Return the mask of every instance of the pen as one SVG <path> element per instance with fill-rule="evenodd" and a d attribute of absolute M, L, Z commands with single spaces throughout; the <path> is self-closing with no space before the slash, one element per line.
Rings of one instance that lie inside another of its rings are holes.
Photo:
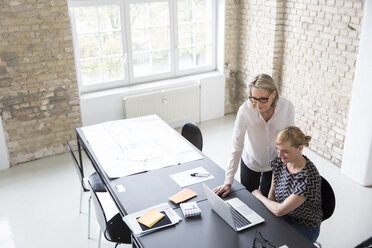
<path fill-rule="evenodd" d="M 191 173 L 190 176 L 197 177 L 207 177 L 211 175 L 208 173 Z"/>

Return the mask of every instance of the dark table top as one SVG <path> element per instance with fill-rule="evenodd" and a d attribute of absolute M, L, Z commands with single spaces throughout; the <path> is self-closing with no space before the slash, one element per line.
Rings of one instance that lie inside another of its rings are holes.
<path fill-rule="evenodd" d="M 256 231 L 260 231 L 265 238 L 279 247 L 285 244 L 289 247 L 314 247 L 312 243 L 305 238 L 284 221 L 274 215 L 238 182 L 234 180 L 232 191 L 229 197 L 238 197 L 265 219 L 265 222 L 242 231 L 238 233 L 234 230 L 210 208 L 202 186 L 203 182 L 211 189 L 224 183 L 225 172 L 216 164 L 204 154 L 195 148 L 203 157 L 202 159 L 133 175 L 112 179 L 107 176 L 80 128 L 76 132 L 79 143 L 83 147 L 97 172 L 103 181 L 123 216 L 167 201 L 182 218 L 183 216 L 178 206 L 169 201 L 168 197 L 183 189 L 169 176 L 173 174 L 199 167 L 205 168 L 215 178 L 185 187 L 195 191 L 198 195 L 191 200 L 197 202 L 202 211 L 202 216 L 190 219 L 184 219 L 177 225 L 165 228 L 136 239 L 142 247 L 175 247 L 179 248 L 188 247 L 251 247 Z M 119 192 L 115 186 L 124 185 L 125 191 Z"/>
<path fill-rule="evenodd" d="M 165 228 L 144 236 L 136 238 L 140 245 L 144 247 L 160 248 L 171 247 L 183 248 L 196 247 L 211 247 L 216 248 L 235 247 L 252 247 L 252 243 L 257 230 L 269 241 L 277 247 L 284 245 L 291 247 L 299 247 L 303 248 L 310 247 L 315 247 L 313 244 L 300 234 L 284 221 L 274 215 L 260 202 L 251 194 L 245 189 L 231 193 L 227 199 L 234 197 L 238 197 L 250 207 L 265 219 L 265 222 L 249 228 L 238 233 L 233 229 L 211 209 L 207 200 L 197 202 L 202 212 L 201 217 L 184 219 L 180 208 L 175 210 L 183 220 L 174 226 Z"/>
<path fill-rule="evenodd" d="M 225 171 L 204 154 L 194 147 L 195 151 L 201 154 L 203 158 L 198 160 L 154 170 L 114 179 L 108 177 L 99 161 L 96 157 L 93 150 L 89 145 L 81 129 L 77 128 L 77 135 L 79 142 L 83 147 L 91 161 L 96 171 L 104 182 L 123 216 L 124 215 L 145 209 L 164 202 L 168 202 L 174 208 L 179 207 L 167 199 L 173 195 L 186 188 L 190 189 L 196 192 L 198 195 L 191 200 L 196 201 L 201 201 L 207 199 L 203 190 L 202 183 L 195 184 L 182 188 L 170 177 L 170 175 L 199 167 L 202 167 L 215 177 L 215 178 L 202 182 L 212 189 L 224 183 L 225 175 Z M 232 186 L 232 191 L 244 189 L 246 188 L 235 180 Z M 122 184 L 126 190 L 123 192 L 119 192 L 116 186 Z"/>

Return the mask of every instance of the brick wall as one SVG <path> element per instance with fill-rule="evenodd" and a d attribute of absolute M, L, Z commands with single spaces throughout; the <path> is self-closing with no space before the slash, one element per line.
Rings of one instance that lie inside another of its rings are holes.
<path fill-rule="evenodd" d="M 353 80 L 361 27 L 364 1 L 358 0 L 323 1 L 319 0 L 226 0 L 225 53 L 226 92 L 225 113 L 234 112 L 246 98 L 246 85 L 256 74 L 264 72 L 272 75 L 279 82 L 282 95 L 292 101 L 296 107 L 296 122 L 306 132 L 312 135 L 311 149 L 335 163 L 340 165 L 347 120 L 350 96 Z M 66 151 L 63 143 L 75 139 L 74 128 L 81 125 L 77 85 L 75 73 L 71 33 L 66 1 L 13 0 L 0 2 L 0 108 L 11 165 Z"/>
<path fill-rule="evenodd" d="M 343 147 L 346 129 L 353 80 L 359 43 L 363 11 L 363 1 L 336 1 L 309 1 L 309 3 L 299 3 L 295 1 L 286 1 L 284 33 L 285 40 L 284 47 L 282 73 L 282 93 L 296 105 L 296 123 L 306 132 L 312 135 L 310 148 L 339 166 L 341 165 Z"/>
<path fill-rule="evenodd" d="M 235 94 L 239 91 L 236 90 L 236 81 L 238 69 L 239 34 L 240 12 L 239 5 L 240 7 L 239 0 L 226 0 L 226 10 L 225 33 L 225 62 L 224 66 L 225 68 L 224 72 L 226 77 L 225 98 L 225 113 L 230 113 L 234 112 L 237 107 L 238 102 Z"/>
<path fill-rule="evenodd" d="M 262 72 L 271 74 L 280 85 L 281 95 L 293 101 L 296 111 L 296 123 L 306 133 L 312 136 L 311 149 L 340 166 L 347 123 L 349 104 L 358 49 L 364 4 L 364 0 L 332 0 L 324 1 L 318 0 L 286 1 L 240 0 L 240 11 L 238 61 L 237 77 L 235 81 L 235 98 L 232 102 L 242 103 L 245 99 L 246 84 L 257 74 Z M 225 19 L 235 18 L 227 14 Z"/>
<path fill-rule="evenodd" d="M 60 153 L 65 152 L 65 142 L 75 139 L 74 128 L 81 126 L 78 95 L 74 64 L 74 59 L 70 26 L 66 1 L 14 0 L 14 1 L 0 1 L 0 108 L 9 155 L 10 163 L 12 165 Z"/>

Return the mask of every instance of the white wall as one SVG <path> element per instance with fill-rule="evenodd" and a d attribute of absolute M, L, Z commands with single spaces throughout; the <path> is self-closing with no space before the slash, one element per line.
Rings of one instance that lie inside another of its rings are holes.
<path fill-rule="evenodd" d="M 84 94 L 80 96 L 80 102 L 82 122 L 83 126 L 85 126 L 113 120 L 123 119 L 123 114 L 122 101 L 124 96 L 155 91 L 163 89 L 168 89 L 172 87 L 177 87 L 185 85 L 194 84 L 196 81 L 201 83 L 201 101 L 200 119 L 204 121 L 210 119 L 220 117 L 224 115 L 224 108 L 225 76 L 219 72 L 212 72 L 191 76 L 166 80 L 144 84 L 135 85 L 116 89 L 93 93 Z"/>
<path fill-rule="evenodd" d="M 341 171 L 348 176 L 364 186 L 372 185 L 372 111 L 371 107 L 372 81 L 371 75 L 372 61 L 372 5 L 371 1 L 365 1 L 362 29 L 357 61 L 350 106 L 347 131 L 344 146 L 343 157 Z"/>
<path fill-rule="evenodd" d="M 204 121 L 224 116 L 225 82 L 225 76 L 221 74 L 215 76 L 207 77 L 200 80 L 201 86 L 201 100 L 200 98 L 201 106 L 201 110 L 200 121 Z"/>
<path fill-rule="evenodd" d="M 9 162 L 8 151 L 6 146 L 4 132 L 3 130 L 2 119 L 0 115 L 0 170 L 1 170 L 9 168 Z"/>

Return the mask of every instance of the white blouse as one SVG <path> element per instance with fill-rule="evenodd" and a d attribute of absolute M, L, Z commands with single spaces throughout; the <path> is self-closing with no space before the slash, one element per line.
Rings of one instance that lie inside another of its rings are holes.
<path fill-rule="evenodd" d="M 285 127 L 294 125 L 294 108 L 292 102 L 280 97 L 273 115 L 267 123 L 256 108 L 251 107 L 249 100 L 241 105 L 238 111 L 234 126 L 232 150 L 226 170 L 225 184 L 232 184 L 233 182 L 234 176 L 238 168 L 241 157 L 247 167 L 256 172 L 261 172 L 270 171 L 271 169 L 269 162 L 275 158 L 276 154 L 275 137 Z"/>

